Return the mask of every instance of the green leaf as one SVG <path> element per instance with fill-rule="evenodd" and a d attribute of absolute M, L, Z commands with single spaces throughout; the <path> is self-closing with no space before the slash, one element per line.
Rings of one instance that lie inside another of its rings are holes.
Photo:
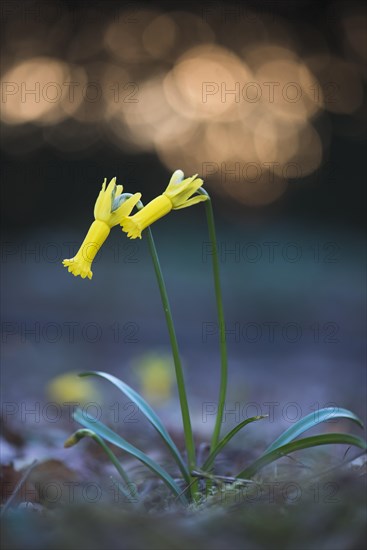
<path fill-rule="evenodd" d="M 136 458 L 146 465 L 148 468 L 161 478 L 161 479 L 170 489 L 174 493 L 176 497 L 179 497 L 182 503 L 187 504 L 187 499 L 182 493 L 182 491 L 171 476 L 160 466 L 147 455 L 132 445 L 101 422 L 90 418 L 79 409 L 77 409 L 73 414 L 73 418 L 86 428 L 91 430 L 104 439 L 115 445 Z"/>
<path fill-rule="evenodd" d="M 268 415 L 262 415 L 258 416 L 251 417 L 245 420 L 232 429 L 223 439 L 219 441 L 219 442 L 202 466 L 202 470 L 206 471 L 210 470 L 213 464 L 214 460 L 217 455 L 228 443 L 240 430 L 248 424 L 261 419 L 268 417 Z"/>
<path fill-rule="evenodd" d="M 247 479 L 251 477 L 260 470 L 260 469 L 274 461 L 292 452 L 321 445 L 334 444 L 342 444 L 353 445 L 365 449 L 367 448 L 366 441 L 359 437 L 350 434 L 338 433 L 331 433 L 327 434 L 323 434 L 301 439 L 281 446 L 269 452 L 265 453 L 237 475 L 236 477 Z"/>
<path fill-rule="evenodd" d="M 353 413 L 346 409 L 341 408 L 327 407 L 311 413 L 301 419 L 280 435 L 265 451 L 266 454 L 285 444 L 290 442 L 309 429 L 322 422 L 337 418 L 347 418 L 355 422 L 363 428 L 363 422 Z"/>
<path fill-rule="evenodd" d="M 189 472 L 183 460 L 179 451 L 168 432 L 155 412 L 147 402 L 133 389 L 125 383 L 114 376 L 100 371 L 92 372 L 88 372 L 82 373 L 78 376 L 84 377 L 85 376 L 95 376 L 106 379 L 116 386 L 117 388 L 136 404 L 147 419 L 153 426 L 161 436 L 163 440 L 169 449 L 177 463 L 185 479 L 189 484 L 190 478 Z"/>

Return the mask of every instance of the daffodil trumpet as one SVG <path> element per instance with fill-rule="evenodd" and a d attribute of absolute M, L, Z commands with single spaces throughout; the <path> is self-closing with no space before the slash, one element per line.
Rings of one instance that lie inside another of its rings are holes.
<path fill-rule="evenodd" d="M 91 270 L 92 263 L 97 253 L 107 238 L 110 232 L 110 228 L 106 223 L 99 220 L 95 220 L 90 227 L 86 236 L 76 255 L 72 258 L 63 260 L 63 265 L 75 276 L 80 275 L 83 279 L 87 277 L 92 280 L 93 273 Z"/>
<path fill-rule="evenodd" d="M 203 180 L 197 177 L 197 174 L 185 179 L 182 170 L 176 170 L 170 180 L 169 184 L 164 192 L 150 202 L 135 215 L 124 218 L 121 224 L 123 230 L 131 239 L 142 238 L 142 231 L 167 214 L 172 210 L 176 210 L 188 207 L 208 199 L 206 195 L 199 195 L 193 196 L 203 184 Z"/>
<path fill-rule="evenodd" d="M 141 198 L 141 194 L 137 193 L 133 195 L 127 194 L 122 194 L 123 189 L 123 185 L 116 185 L 116 178 L 113 178 L 106 189 L 106 178 L 104 181 L 100 192 L 95 204 L 94 211 L 95 220 L 91 225 L 85 238 L 77 253 L 73 258 L 63 260 L 63 265 L 75 276 L 92 279 L 93 273 L 91 269 L 93 260 L 110 233 L 111 228 L 121 223 L 124 218 L 128 216 Z"/>

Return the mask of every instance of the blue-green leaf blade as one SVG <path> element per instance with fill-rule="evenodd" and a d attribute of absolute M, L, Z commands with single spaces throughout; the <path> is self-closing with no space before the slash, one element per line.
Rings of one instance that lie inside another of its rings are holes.
<path fill-rule="evenodd" d="M 263 419 L 268 417 L 268 415 L 260 415 L 258 416 L 250 417 L 240 423 L 236 426 L 221 439 L 218 443 L 200 469 L 206 471 L 210 470 L 214 462 L 215 458 L 218 454 L 228 443 L 241 429 L 250 423 Z"/>
<path fill-rule="evenodd" d="M 351 434 L 339 433 L 329 433 L 312 436 L 288 443 L 262 455 L 249 466 L 239 473 L 236 477 L 246 479 L 250 478 L 261 469 L 272 462 L 290 453 L 300 450 L 317 446 L 331 444 L 342 444 L 353 445 L 365 450 L 367 447 L 366 441 L 362 438 Z"/>
<path fill-rule="evenodd" d="M 132 445 L 101 422 L 90 418 L 79 409 L 77 409 L 73 414 L 74 419 L 86 428 L 91 430 L 107 441 L 108 441 L 136 458 L 143 463 L 160 478 L 181 501 L 186 504 L 187 501 L 180 488 L 169 474 L 158 464 L 147 455 Z"/>
<path fill-rule="evenodd" d="M 136 404 L 147 419 L 158 432 L 169 449 L 177 463 L 186 481 L 190 483 L 190 477 L 188 469 L 184 462 L 178 449 L 159 417 L 152 408 L 139 393 L 124 382 L 112 375 L 99 371 L 91 371 L 80 374 L 79 376 L 96 376 L 108 380 L 133 402 Z"/>
<path fill-rule="evenodd" d="M 310 429 L 322 422 L 338 418 L 346 418 L 356 422 L 359 426 L 363 428 L 363 423 L 355 414 L 347 409 L 341 408 L 327 407 L 311 413 L 301 419 L 284 432 L 266 449 L 265 453 L 275 450 L 277 448 L 290 442 L 309 429 Z"/>

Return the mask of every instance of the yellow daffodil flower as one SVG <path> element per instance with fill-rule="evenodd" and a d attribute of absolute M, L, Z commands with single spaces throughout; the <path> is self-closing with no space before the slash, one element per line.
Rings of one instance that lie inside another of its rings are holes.
<path fill-rule="evenodd" d="M 203 201 L 207 200 L 208 197 L 203 195 L 192 196 L 203 184 L 203 179 L 197 178 L 197 174 L 191 177 L 184 179 L 184 173 L 180 170 L 176 170 L 172 176 L 168 186 L 164 193 L 150 202 L 136 214 L 133 216 L 124 218 L 121 224 L 123 231 L 126 232 L 131 239 L 140 238 L 143 230 L 162 217 L 169 213 L 172 209 L 176 210 L 188 207 Z"/>
<path fill-rule="evenodd" d="M 166 354 L 152 351 L 140 357 L 134 361 L 134 369 L 139 377 L 141 390 L 142 394 L 152 403 L 161 404 L 171 398 L 175 375 L 174 374 L 174 367 L 171 356 Z"/>
<path fill-rule="evenodd" d="M 101 396 L 97 390 L 94 383 L 90 380 L 79 377 L 77 372 L 67 372 L 56 377 L 49 381 L 46 389 L 48 398 L 52 401 L 61 404 L 68 402 L 77 402 L 82 404 L 94 402 L 98 402 L 101 400 Z"/>
<path fill-rule="evenodd" d="M 100 192 L 94 207 L 94 214 L 95 220 L 92 224 L 78 252 L 73 258 L 63 260 L 63 265 L 75 276 L 80 275 L 83 279 L 87 277 L 91 279 L 93 274 L 91 270 L 91 265 L 97 253 L 107 238 L 112 227 L 121 223 L 124 218 L 128 216 L 141 197 L 141 193 L 136 193 L 124 202 L 122 197 L 123 185 L 116 185 L 116 178 L 113 178 L 106 189 L 106 178 L 104 181 Z"/>

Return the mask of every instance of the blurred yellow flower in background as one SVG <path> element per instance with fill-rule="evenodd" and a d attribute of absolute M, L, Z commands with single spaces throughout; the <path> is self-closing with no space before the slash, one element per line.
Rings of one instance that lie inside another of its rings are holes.
<path fill-rule="evenodd" d="M 133 366 L 139 378 L 141 394 L 151 402 L 157 404 L 170 399 L 172 395 L 172 390 L 175 379 L 175 374 L 173 362 L 171 356 L 166 354 L 152 351 L 142 356 L 134 362 Z"/>
<path fill-rule="evenodd" d="M 92 380 L 78 377 L 78 372 L 68 372 L 52 379 L 47 385 L 46 389 L 47 397 L 52 401 L 61 405 L 66 402 L 76 402 L 82 404 L 96 402 L 100 402 L 101 397 Z"/>
<path fill-rule="evenodd" d="M 185 208 L 206 200 L 208 197 L 204 195 L 191 196 L 203 185 L 203 179 L 197 178 L 197 174 L 185 179 L 184 174 L 181 170 L 176 170 L 171 177 L 169 184 L 164 192 L 150 202 L 136 214 L 134 216 L 124 218 L 121 224 L 123 231 L 126 232 L 131 239 L 140 238 L 143 230 L 162 217 L 169 213 L 172 209 L 175 210 Z"/>
<path fill-rule="evenodd" d="M 122 193 L 123 189 L 123 185 L 116 185 L 116 178 L 112 178 L 106 190 L 106 178 L 104 181 L 100 192 L 95 204 L 94 213 L 95 220 L 92 224 L 79 250 L 74 258 L 62 260 L 63 265 L 75 276 L 80 275 L 83 279 L 87 277 L 91 279 L 93 275 L 91 269 L 91 265 L 97 253 L 107 238 L 112 227 L 121 223 L 124 218 L 129 215 L 134 207 L 141 198 L 141 194 L 137 193 L 123 202 L 123 198 Z"/>

